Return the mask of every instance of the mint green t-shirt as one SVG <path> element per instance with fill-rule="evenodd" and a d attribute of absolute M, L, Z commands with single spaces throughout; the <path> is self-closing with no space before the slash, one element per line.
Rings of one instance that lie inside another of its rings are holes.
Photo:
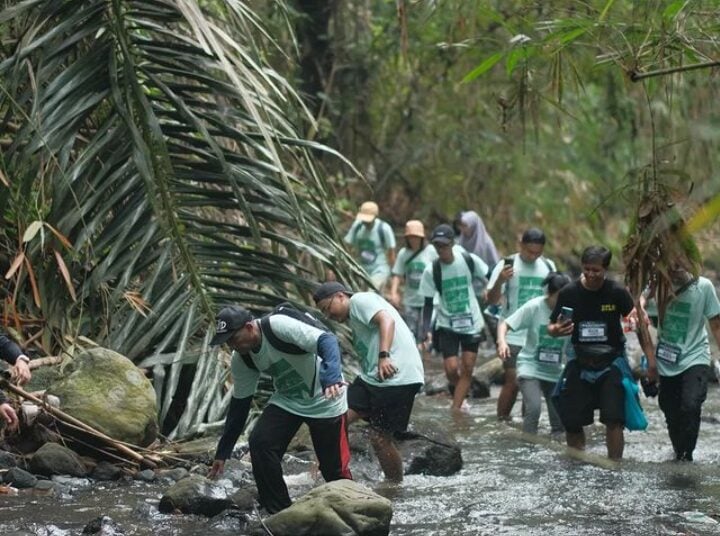
<path fill-rule="evenodd" d="M 361 292 L 353 294 L 350 298 L 349 324 L 353 335 L 353 345 L 361 361 L 361 379 L 367 383 L 379 387 L 418 384 L 424 383 L 424 370 L 420 354 L 416 346 L 415 337 L 398 312 L 390 303 L 374 292 Z M 398 371 L 394 376 L 381 382 L 378 377 L 379 327 L 371 320 L 380 310 L 387 313 L 393 318 L 395 325 L 395 331 L 390 350 L 390 356 Z"/>
<path fill-rule="evenodd" d="M 691 367 L 699 364 L 710 365 L 711 359 L 706 321 L 720 314 L 720 303 L 712 282 L 706 278 L 700 277 L 668 304 L 662 324 L 658 330 L 658 346 L 656 350 L 656 358 L 659 374 L 663 376 L 676 376 Z"/>
<path fill-rule="evenodd" d="M 429 244 L 422 249 L 418 254 L 407 247 L 403 247 L 398 253 L 395 264 L 391 273 L 404 278 L 403 304 L 407 307 L 422 307 L 424 304 L 424 298 L 419 292 L 422 275 L 426 267 L 432 263 L 437 257 L 437 253 L 434 247 Z"/>
<path fill-rule="evenodd" d="M 288 316 L 277 314 L 270 316 L 269 320 L 273 333 L 282 340 L 293 344 L 307 351 L 304 355 L 286 354 L 273 347 L 264 335 L 258 353 L 250 352 L 249 355 L 257 370 L 248 367 L 238 352 L 233 352 L 231 363 L 231 373 L 234 384 L 233 397 L 238 398 L 245 398 L 254 394 L 257 386 L 259 376 L 262 371 L 272 377 L 275 390 L 268 402 L 299 416 L 317 418 L 326 418 L 339 416 L 347 411 L 346 393 L 333 399 L 326 399 L 319 380 L 320 358 L 316 355 L 318 340 L 324 332 Z"/>
<path fill-rule="evenodd" d="M 449 264 L 440 262 L 442 287 L 440 298 L 436 305 L 436 326 L 461 334 L 478 335 L 484 327 L 484 322 L 472 282 L 470 270 L 466 261 L 462 254 L 453 249 L 454 257 L 453 262 Z M 433 277 L 433 266 L 431 262 L 426 268 L 423 274 L 420 287 L 420 294 L 424 297 L 434 297 L 437 291 Z M 472 278 L 484 281 L 488 268 L 484 261 L 474 254 L 469 254 L 475 266 Z"/>
<path fill-rule="evenodd" d="M 563 361 L 564 349 L 570 338 L 569 336 L 556 338 L 549 335 L 547 328 L 552 310 L 547 305 L 544 295 L 530 299 L 504 321 L 512 331 L 521 330 L 527 334 L 517 358 L 517 376 L 520 378 L 535 379 L 553 382 L 558 380 L 563 368 Z"/>
<path fill-rule="evenodd" d="M 369 275 L 390 275 L 390 268 L 386 253 L 387 249 L 396 248 L 396 242 L 394 234 L 390 225 L 379 218 L 375 219 L 370 229 L 358 219 L 352 225 L 344 238 L 344 242 L 352 246 L 358 250 L 360 264 L 364 267 Z M 381 232 L 384 238 L 384 248 L 381 236 Z"/>
<path fill-rule="evenodd" d="M 502 311 L 502 317 L 507 318 L 532 298 L 543 295 L 542 282 L 551 271 L 556 271 L 555 264 L 551 260 L 541 257 L 530 263 L 523 261 L 519 254 L 515 254 L 513 266 L 514 274 L 512 278 L 501 286 L 505 301 Z M 507 338 L 508 345 L 523 346 L 526 335 L 524 330 L 519 330 L 508 333 Z M 490 289 L 494 286 L 504 266 L 503 262 L 499 262 L 494 268 L 488 284 Z"/>

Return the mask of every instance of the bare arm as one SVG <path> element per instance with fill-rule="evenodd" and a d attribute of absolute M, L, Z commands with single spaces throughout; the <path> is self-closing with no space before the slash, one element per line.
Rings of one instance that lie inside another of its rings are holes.
<path fill-rule="evenodd" d="M 709 320 L 710 327 L 717 344 L 720 346 L 720 315 L 714 317 Z"/>
<path fill-rule="evenodd" d="M 499 304 L 502 297 L 502 285 L 512 278 L 514 272 L 512 265 L 504 266 L 493 286 L 487 290 L 487 301 L 492 304 L 496 305 Z"/>
<path fill-rule="evenodd" d="M 394 248 L 388 248 L 386 252 L 388 262 L 391 267 L 394 266 L 396 258 L 396 252 Z"/>
<path fill-rule="evenodd" d="M 497 331 L 497 344 L 498 356 L 503 360 L 507 359 L 510 355 L 510 350 L 506 340 L 506 337 L 509 327 L 504 319 L 502 318 L 498 324 Z"/>
<path fill-rule="evenodd" d="M 392 275 L 391 280 L 389 295 L 389 300 L 395 307 L 399 307 L 400 303 L 399 288 L 400 280 L 400 276 L 396 275 Z"/>
<path fill-rule="evenodd" d="M 371 321 L 378 326 L 379 334 L 379 345 L 378 349 L 380 353 L 387 352 L 388 355 L 394 339 L 395 329 L 395 321 L 389 313 L 381 310 L 374 315 Z M 398 371 L 390 357 L 382 357 L 378 357 L 378 376 L 381 381 L 391 377 Z"/>

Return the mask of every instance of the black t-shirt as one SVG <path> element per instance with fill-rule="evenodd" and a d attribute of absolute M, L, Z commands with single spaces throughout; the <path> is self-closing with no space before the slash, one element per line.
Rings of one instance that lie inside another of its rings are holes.
<path fill-rule="evenodd" d="M 632 297 L 626 289 L 615 281 L 606 279 L 601 288 L 595 291 L 586 289 L 578 280 L 564 287 L 559 293 L 557 303 L 550 317 L 551 324 L 556 322 L 562 307 L 569 307 L 573 309 L 572 319 L 575 325 L 572 335 L 572 341 L 573 345 L 598 344 L 611 346 L 619 352 L 623 352 L 625 340 L 621 323 L 621 319 L 632 311 L 634 304 Z"/>

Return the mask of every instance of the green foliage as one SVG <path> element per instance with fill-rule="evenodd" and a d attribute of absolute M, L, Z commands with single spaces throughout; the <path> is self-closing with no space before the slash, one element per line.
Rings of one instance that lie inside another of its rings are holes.
<path fill-rule="evenodd" d="M 680 170 L 694 185 L 686 185 L 683 203 L 692 208 L 714 197 L 720 186 L 713 155 L 717 152 L 720 126 L 713 104 L 718 98 L 718 80 L 703 69 L 669 76 L 652 76 L 634 84 L 632 78 L 720 57 L 716 36 L 720 18 L 714 2 L 633 2 L 556 0 L 552 1 L 406 2 L 407 20 L 398 22 L 395 3 L 381 0 L 338 5 L 332 28 L 334 61 L 324 114 L 334 127 L 324 140 L 343 151 L 367 174 L 374 196 L 397 227 L 413 216 L 431 225 L 463 208 L 477 208 L 502 249 L 514 250 L 517 233 L 529 225 L 541 225 L 549 232 L 551 254 L 570 257 L 590 242 L 601 241 L 620 251 L 637 198 L 629 187 L 633 171 L 649 166 L 659 171 Z M 357 199 L 369 196 L 362 182 L 334 183 L 337 197 Z"/>
<path fill-rule="evenodd" d="M 337 152 L 301 137 L 289 118 L 303 113 L 302 103 L 283 77 L 265 64 L 254 36 L 259 32 L 257 16 L 239 2 L 228 2 L 212 14 L 203 13 L 194 1 L 121 0 L 33 0 L 9 5 L 0 15 L 6 53 L 0 65 L 0 95 L 2 158 L 0 251 L 8 265 L 9 292 L 5 307 L 17 311 L 16 324 L 41 329 L 43 346 L 48 353 L 66 345 L 66 337 L 86 336 L 135 360 L 170 354 L 172 359 L 153 364 L 163 418 L 171 404 L 183 365 L 194 354 L 201 374 L 212 370 L 213 385 L 198 377 L 190 410 L 194 412 L 175 433 L 183 434 L 203 420 L 209 409 L 226 403 L 216 385 L 220 373 L 204 336 L 218 303 L 241 303 L 259 312 L 285 299 L 305 301 L 315 282 L 330 268 L 350 283 L 362 274 L 340 245 L 328 202 L 328 188 L 313 159 L 318 151 L 337 159 Z M 166 364 L 171 368 L 163 385 Z"/>

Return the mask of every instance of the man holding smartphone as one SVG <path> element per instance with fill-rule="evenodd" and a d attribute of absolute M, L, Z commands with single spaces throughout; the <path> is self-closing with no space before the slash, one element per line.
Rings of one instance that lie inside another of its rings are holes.
<path fill-rule="evenodd" d="M 503 305 L 501 322 L 531 299 L 543 295 L 542 283 L 550 272 L 556 271 L 555 263 L 543 256 L 546 238 L 542 230 L 535 228 L 529 228 L 522 235 L 517 253 L 506 258 L 495 266 L 491 275 L 488 287 L 487 302 L 493 305 Z M 511 354 L 503 361 L 504 379 L 497 405 L 497 416 L 499 420 L 509 420 L 519 389 L 517 381 L 517 357 L 524 344 L 527 334 L 526 330 L 509 331 L 506 338 Z"/>
<path fill-rule="evenodd" d="M 585 449 L 585 435 L 582 427 L 594 423 L 594 409 L 600 409 L 600 420 L 606 427 L 606 442 L 608 457 L 612 459 L 621 459 L 624 451 L 625 393 L 622 382 L 623 375 L 629 373 L 625 352 L 625 339 L 621 323 L 622 317 L 627 316 L 634 308 L 633 298 L 621 284 L 606 278 L 612 255 L 607 248 L 600 246 L 590 246 L 583 251 L 581 258 L 582 274 L 580 279 L 566 286 L 560 291 L 556 305 L 550 317 L 548 332 L 551 336 L 570 336 L 576 358 L 569 360 L 560 380 L 556 401 L 558 412 L 565 428 L 567 445 L 581 450 Z M 648 376 L 651 381 L 658 380 L 654 357 L 650 356 Z"/>

